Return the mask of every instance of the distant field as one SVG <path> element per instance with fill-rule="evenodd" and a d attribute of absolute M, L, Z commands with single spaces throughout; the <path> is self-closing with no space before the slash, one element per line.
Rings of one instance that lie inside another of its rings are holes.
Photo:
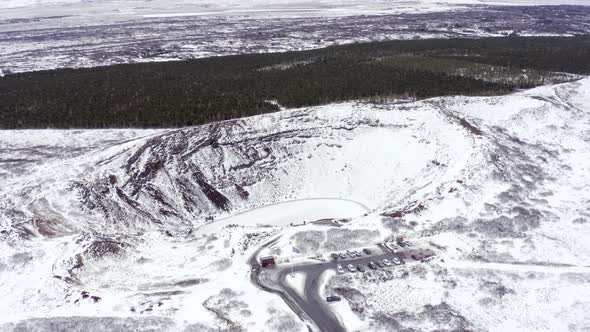
<path fill-rule="evenodd" d="M 132 64 L 82 69 L 69 69 L 17 74 L 0 79 L 0 128 L 47 128 L 166 127 L 186 126 L 275 111 L 279 108 L 273 101 L 287 107 L 301 107 L 348 100 L 377 100 L 401 97 L 423 98 L 447 95 L 494 95 L 550 83 L 565 82 L 590 73 L 590 37 L 507 37 L 503 38 L 395 41 L 345 45 L 309 51 L 229 56 L 174 62 Z"/>

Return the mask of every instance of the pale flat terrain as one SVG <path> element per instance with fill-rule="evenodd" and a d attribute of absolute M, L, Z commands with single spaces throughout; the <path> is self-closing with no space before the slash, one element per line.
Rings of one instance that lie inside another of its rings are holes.
<path fill-rule="evenodd" d="M 483 1 L 472 0 L 438 1 L 431 0 L 411 1 L 360 0 L 280 1 L 261 0 L 251 1 L 160 1 L 9 1 L 0 1 L 0 76 L 10 73 L 60 68 L 90 67 L 126 63 L 169 61 L 233 54 L 296 51 L 349 43 L 420 38 L 497 37 L 517 33 L 524 36 L 570 36 L 590 33 L 590 6 L 554 6 L 559 5 L 588 5 L 585 0 Z"/>

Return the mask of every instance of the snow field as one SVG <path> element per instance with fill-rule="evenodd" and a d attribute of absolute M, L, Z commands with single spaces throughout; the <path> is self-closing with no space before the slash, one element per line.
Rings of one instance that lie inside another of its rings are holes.
<path fill-rule="evenodd" d="M 268 253 L 290 257 L 293 245 L 302 251 L 301 258 L 361 247 L 399 233 L 435 248 L 438 258 L 426 264 L 407 264 L 388 275 L 356 274 L 351 284 L 364 298 L 367 310 L 360 315 L 344 302 L 332 306 L 351 328 L 392 330 L 375 319 L 382 314 L 405 326 L 427 331 L 448 325 L 436 319 L 438 313 L 453 314 L 451 325 L 479 330 L 583 330 L 587 328 L 589 247 L 585 227 L 589 217 L 584 207 L 590 199 L 588 170 L 588 112 L 590 79 L 533 90 L 509 96 L 473 98 L 449 97 L 404 104 L 346 103 L 294 110 L 194 128 L 156 132 L 132 131 L 86 132 L 37 131 L 0 134 L 2 147 L 27 147 L 44 142 L 65 152 L 71 146 L 85 149 L 70 159 L 50 157 L 16 176 L 0 177 L 0 228 L 2 232 L 0 271 L 1 322 L 12 322 L 37 317 L 79 316 L 168 317 L 181 327 L 201 323 L 213 328 L 224 321 L 218 314 L 251 331 L 273 330 L 275 315 L 297 320 L 281 300 L 254 287 L 249 280 L 247 260 L 264 241 L 281 236 Z M 83 210 L 79 193 L 72 189 L 72 181 L 104 184 L 114 174 L 118 186 L 136 181 L 133 171 L 142 174 L 155 160 L 164 165 L 149 177 L 134 197 L 130 188 L 121 188 L 161 225 L 137 212 L 111 191 L 107 208 L 122 214 L 110 221 L 99 210 Z M 199 168 L 208 184 L 227 196 L 232 205 L 228 211 L 216 210 L 198 188 L 190 193 L 200 209 L 187 210 L 176 179 L 186 177 L 186 170 Z M 72 233 L 26 239 L 21 228 L 23 223 L 34 230 L 48 220 L 56 220 Z M 94 257 L 85 253 L 86 247 L 103 238 L 127 244 L 120 255 Z M 182 217 L 159 214 L 163 204 L 145 193 L 150 187 L 158 188 Z M 352 218 L 338 226 L 312 224 L 290 227 L 291 223 L 325 218 Z M 237 182 L 250 193 L 248 199 L 240 199 L 234 188 Z M 483 132 L 479 136 L 459 121 L 463 119 Z M 80 282 L 67 283 L 55 277 L 71 277 L 70 270 Z M 102 299 L 95 303 L 82 296 L 84 290 Z M 215 134 L 220 147 L 202 145 Z M 76 254 L 86 254 L 83 267 L 76 267 Z M 218 221 L 207 225 L 205 217 L 212 214 Z M 421 321 L 411 320 L 404 313 L 425 318 Z M 383 216 L 398 211 L 401 217 Z M 412 210 L 421 202 L 425 208 Z M 273 140 L 260 139 L 272 134 Z"/>

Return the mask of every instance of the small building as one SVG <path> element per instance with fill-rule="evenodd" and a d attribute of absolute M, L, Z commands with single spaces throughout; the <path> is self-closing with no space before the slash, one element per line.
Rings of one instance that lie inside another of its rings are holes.
<path fill-rule="evenodd" d="M 272 266 L 276 265 L 276 260 L 275 256 L 262 256 L 264 257 L 260 257 L 260 263 L 262 267 L 265 267 Z"/>
<path fill-rule="evenodd" d="M 427 249 L 411 255 L 412 259 L 422 262 L 428 261 L 429 259 L 435 255 L 435 254 L 432 250 L 428 249 Z"/>

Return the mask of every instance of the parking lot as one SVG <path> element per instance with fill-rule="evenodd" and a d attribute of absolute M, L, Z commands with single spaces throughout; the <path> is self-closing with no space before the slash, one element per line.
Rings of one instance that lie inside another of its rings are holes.
<path fill-rule="evenodd" d="M 284 264 L 280 263 L 271 265 L 266 268 L 260 268 L 254 255 L 251 262 L 253 271 L 252 278 L 253 282 L 268 290 L 275 291 L 282 296 L 294 311 L 307 316 L 318 326 L 323 326 L 322 331 L 336 331 L 343 330 L 341 323 L 328 306 L 324 305 L 327 303 L 341 301 L 340 297 L 334 294 L 328 294 L 324 297 L 320 295 L 319 287 L 322 274 L 327 270 L 332 270 L 339 274 L 354 273 L 362 273 L 370 270 L 393 269 L 410 261 L 423 261 L 423 257 L 431 257 L 434 253 L 426 249 L 421 249 L 410 243 L 406 243 L 402 246 L 389 243 L 385 244 L 381 243 L 368 245 L 364 247 L 336 252 L 301 262 Z M 289 274 L 302 274 L 306 276 L 303 289 L 296 290 L 286 279 Z"/>
<path fill-rule="evenodd" d="M 368 270 L 375 270 L 391 268 L 405 264 L 407 258 L 411 256 L 411 245 L 403 248 L 398 246 L 394 247 L 389 245 L 379 244 L 360 249 L 350 250 L 335 252 L 330 254 L 330 263 L 333 269 L 338 273 L 353 273 L 364 272 Z"/>

